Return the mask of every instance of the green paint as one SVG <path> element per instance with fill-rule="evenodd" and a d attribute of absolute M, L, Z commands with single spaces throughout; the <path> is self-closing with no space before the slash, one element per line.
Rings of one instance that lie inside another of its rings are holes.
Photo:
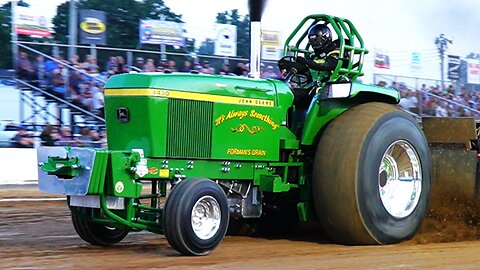
<path fill-rule="evenodd" d="M 71 157 L 62 158 L 54 156 L 50 156 L 47 163 L 41 165 L 41 169 L 46 172 L 50 175 L 56 175 L 61 178 L 70 179 L 78 175 L 80 168 L 78 164 L 78 157 Z"/>
<path fill-rule="evenodd" d="M 142 74 L 124 74 L 111 77 L 106 84 L 105 110 L 108 141 L 108 150 L 96 150 L 88 194 L 100 195 L 101 211 L 95 211 L 92 221 L 117 227 L 163 232 L 161 223 L 163 211 L 155 202 L 158 196 L 165 197 L 170 183 L 186 178 L 201 177 L 216 180 L 250 181 L 263 192 L 292 192 L 298 199 L 297 208 L 301 221 L 310 221 L 316 218 L 312 203 L 311 172 L 315 144 L 328 123 L 355 105 L 373 100 L 394 103 L 399 102 L 399 93 L 395 90 L 352 82 L 350 96 L 346 98 L 326 99 L 320 98 L 328 89 L 328 83 L 323 85 L 313 100 L 305 116 L 295 109 L 293 93 L 285 82 L 277 80 L 211 75 L 146 73 Z M 348 52 L 359 60 L 341 59 L 336 69 L 330 76 L 329 81 L 334 82 L 345 77 L 352 81 L 362 75 L 363 55 L 368 52 L 364 47 L 363 40 L 349 20 L 325 15 L 312 15 L 305 18 L 289 37 L 285 46 L 285 54 L 312 53 L 308 46 L 301 45 L 306 36 L 305 25 L 324 19 L 331 23 L 340 41 L 341 56 Z M 70 177 L 72 181 L 79 181 L 76 156 L 61 160 L 52 156 L 41 168 L 51 174 Z M 125 198 L 125 210 L 109 210 L 106 205 L 106 195 Z M 159 188 L 154 193 L 142 194 L 142 183 Z M 142 149 L 144 154 L 143 158 L 133 149 Z M 152 205 L 141 204 L 147 199 L 152 200 Z"/>

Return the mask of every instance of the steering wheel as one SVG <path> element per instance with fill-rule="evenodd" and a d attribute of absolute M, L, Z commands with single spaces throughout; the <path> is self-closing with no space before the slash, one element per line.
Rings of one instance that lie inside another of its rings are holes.
<path fill-rule="evenodd" d="M 285 82 L 290 82 L 294 83 L 298 85 L 302 85 L 307 83 L 311 81 L 311 77 L 309 69 L 307 65 L 300 63 L 296 61 L 296 57 L 292 56 L 283 56 L 278 62 L 278 66 L 281 71 L 286 70 L 285 77 Z"/>

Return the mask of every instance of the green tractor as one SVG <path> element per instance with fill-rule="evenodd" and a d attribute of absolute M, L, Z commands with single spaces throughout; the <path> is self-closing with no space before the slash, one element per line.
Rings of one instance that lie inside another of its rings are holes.
<path fill-rule="evenodd" d="M 109 150 L 71 147 L 43 147 L 38 150 L 40 191 L 66 195 L 75 230 L 82 239 L 94 245 L 111 245 L 120 241 L 131 231 L 145 230 L 165 235 L 172 248 L 185 255 L 206 255 L 219 245 L 229 228 L 234 233 L 246 223 L 258 233 L 286 234 L 299 222 L 318 221 L 329 238 L 338 243 L 353 245 L 398 243 L 414 237 L 425 215 L 430 189 L 430 154 L 425 136 L 415 120 L 395 107 L 400 94 L 395 90 L 355 82 L 362 74 L 363 57 L 367 51 L 359 34 L 349 20 L 326 15 L 312 15 L 305 18 L 288 38 L 283 60 L 289 62 L 284 81 L 280 80 L 195 74 L 126 74 L 114 76 L 106 83 L 105 111 Z M 319 22 L 329 23 L 340 46 L 340 58 L 336 69 L 319 83 L 315 73 L 295 61 L 298 56 L 311 54 L 312 50 L 306 41 L 308 27 Z M 294 102 L 293 87 L 312 92 L 309 108 L 302 108 Z M 259 31 L 259 21 L 252 21 L 252 32 Z M 259 71 L 252 64 L 253 74 Z"/>

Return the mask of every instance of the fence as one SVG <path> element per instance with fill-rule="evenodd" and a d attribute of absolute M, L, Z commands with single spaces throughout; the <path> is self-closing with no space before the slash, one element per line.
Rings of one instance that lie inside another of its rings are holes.
<path fill-rule="evenodd" d="M 235 68 L 238 63 L 248 64 L 249 59 L 245 58 L 207 55 L 198 55 L 194 53 L 163 52 L 159 51 L 145 50 L 126 48 L 121 48 L 97 46 L 74 45 L 80 58 L 83 59 L 88 55 L 92 55 L 97 59 L 97 63 L 101 69 L 104 69 L 109 57 L 114 56 L 120 56 L 126 59 L 126 65 L 129 67 L 135 67 L 135 59 L 140 58 L 145 59 L 153 59 L 158 66 L 163 58 L 174 61 L 176 66 L 177 70 L 181 70 L 185 61 L 196 62 L 202 64 L 206 61 L 208 61 L 210 66 L 214 68 L 218 72 L 224 64 L 229 64 L 231 69 Z M 19 41 L 18 44 L 22 44 L 44 53 L 50 51 L 54 57 L 65 56 L 67 55 L 68 49 L 72 45 L 56 43 L 44 43 Z M 261 62 L 263 67 L 272 66 L 276 72 L 278 72 L 277 61 L 273 60 L 262 60 Z"/>
<path fill-rule="evenodd" d="M 475 117 L 477 120 L 480 119 L 480 113 L 479 106 L 469 101 L 467 97 L 476 98 L 480 99 L 480 95 L 476 92 L 464 93 L 450 81 L 445 82 L 452 84 L 451 91 L 444 89 L 440 89 L 441 82 L 440 80 L 421 78 L 380 74 L 374 74 L 374 84 L 382 84 L 391 85 L 395 81 L 398 85 L 398 90 L 400 90 L 401 97 L 400 106 L 409 111 L 422 116 L 440 116 L 463 117 Z"/>

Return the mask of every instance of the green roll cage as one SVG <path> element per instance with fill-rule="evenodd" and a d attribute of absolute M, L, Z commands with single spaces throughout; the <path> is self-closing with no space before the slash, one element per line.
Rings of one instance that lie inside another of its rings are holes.
<path fill-rule="evenodd" d="M 347 57 L 340 57 L 337 66 L 329 78 L 329 82 L 337 81 L 340 77 L 345 77 L 354 82 L 359 76 L 365 75 L 362 71 L 364 58 L 364 55 L 368 53 L 368 50 L 364 47 L 364 43 L 362 38 L 354 26 L 349 20 L 333 16 L 322 14 L 314 14 L 304 18 L 286 40 L 284 50 L 284 56 L 297 56 L 299 52 L 308 55 L 314 53 L 310 45 L 307 40 L 308 29 L 319 22 L 323 22 L 329 24 L 336 34 L 340 45 L 340 56 L 349 56 Z M 305 29 L 305 25 L 309 26 Z M 346 44 L 347 39 L 349 44 Z M 348 65 L 343 63 L 348 62 Z"/>

